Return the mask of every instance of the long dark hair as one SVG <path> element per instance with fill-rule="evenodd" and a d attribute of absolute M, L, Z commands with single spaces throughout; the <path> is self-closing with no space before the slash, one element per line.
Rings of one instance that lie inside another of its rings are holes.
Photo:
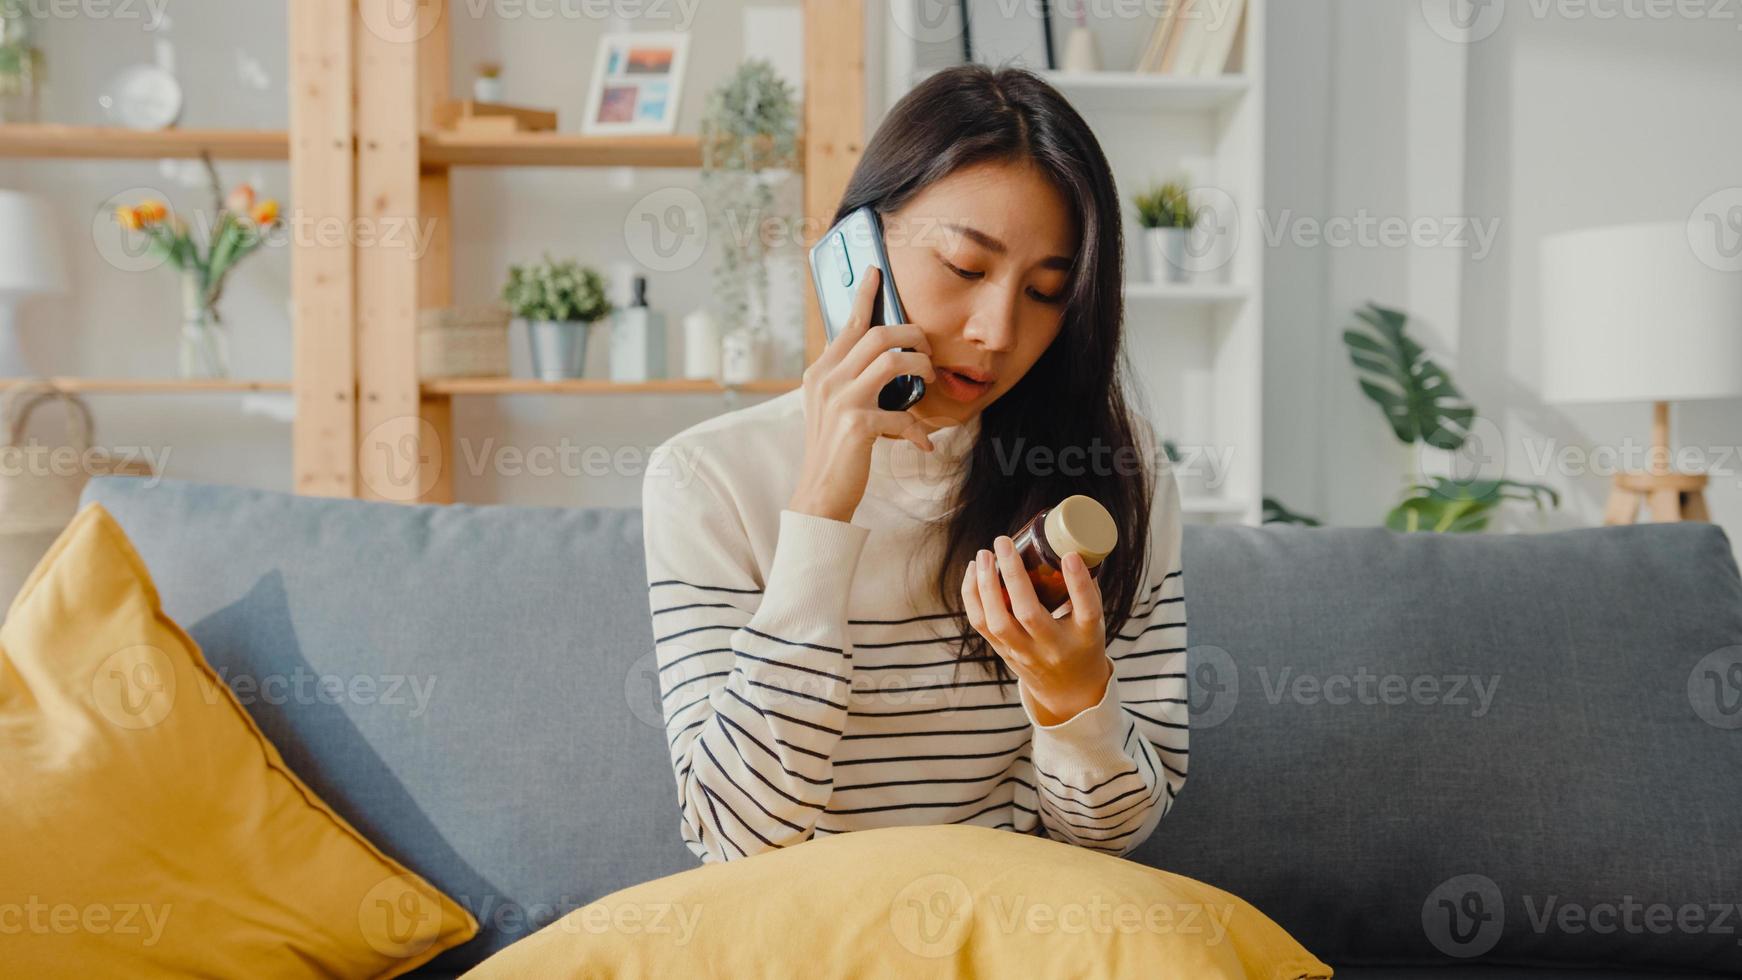
<path fill-rule="evenodd" d="M 976 551 L 1070 494 L 1085 494 L 1105 504 L 1120 524 L 1120 543 L 1097 572 L 1110 642 L 1131 616 L 1148 558 L 1148 532 L 1155 477 L 1124 392 L 1123 377 L 1129 370 L 1122 343 L 1123 245 L 1119 198 L 1106 157 L 1085 121 L 1054 88 L 1029 71 L 966 64 L 935 73 L 899 100 L 868 144 L 837 209 L 836 222 L 863 205 L 885 214 L 899 210 L 921 190 L 964 167 L 987 162 L 1025 163 L 1036 167 L 1070 203 L 1082 241 L 1072 270 L 1059 335 L 1022 379 L 981 412 L 978 436 L 943 515 L 929 525 L 943 549 L 932 587 L 960 633 L 956 664 L 981 663 L 1001 682 L 1015 677 L 967 621 L 960 594 L 962 576 Z M 1066 447 L 1084 455 L 1081 466 L 1025 465 L 1035 450 L 1050 450 L 1053 462 Z"/>

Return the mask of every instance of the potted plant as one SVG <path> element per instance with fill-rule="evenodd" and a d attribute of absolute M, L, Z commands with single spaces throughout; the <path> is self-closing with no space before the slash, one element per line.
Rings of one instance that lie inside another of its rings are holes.
<path fill-rule="evenodd" d="M 238 184 L 225 196 L 210 157 L 203 157 L 215 203 L 215 215 L 202 243 L 186 220 L 171 211 L 165 200 L 151 200 L 115 209 L 115 220 L 128 233 L 143 235 L 147 252 L 166 261 L 182 275 L 183 318 L 179 354 L 180 375 L 185 378 L 222 378 L 228 375 L 228 340 L 218 308 L 228 276 L 239 262 L 262 246 L 266 233 L 280 222 L 279 204 L 273 199 L 256 200 L 255 190 L 247 183 Z"/>
<path fill-rule="evenodd" d="M 494 61 L 479 61 L 475 67 L 475 77 L 473 83 L 473 94 L 475 101 L 482 103 L 501 103 L 503 99 L 503 87 L 501 77 L 502 64 Z"/>
<path fill-rule="evenodd" d="M 1421 473 L 1419 446 L 1457 453 L 1473 439 L 1472 429 L 1479 415 L 1449 375 L 1408 332 L 1408 314 L 1370 302 L 1354 314 L 1367 329 L 1346 329 L 1342 338 L 1356 372 L 1359 389 L 1382 411 L 1388 426 L 1404 448 L 1409 463 L 1403 500 L 1385 516 L 1385 526 L 1395 531 L 1471 532 L 1484 530 L 1499 507 L 1507 501 L 1531 502 L 1539 510 L 1560 505 L 1559 493 L 1545 484 L 1513 480 L 1500 475 L 1430 476 Z M 1263 522 L 1320 526 L 1320 520 L 1291 510 L 1274 498 L 1265 496 Z"/>
<path fill-rule="evenodd" d="M 613 312 L 602 275 L 594 268 L 582 266 L 572 260 L 553 260 L 547 253 L 540 263 L 529 266 L 510 265 L 502 296 L 514 316 L 527 324 L 535 376 L 544 381 L 582 377 L 589 326 Z"/>
<path fill-rule="evenodd" d="M 1179 182 L 1170 181 L 1148 191 L 1137 194 L 1134 199 L 1140 224 L 1143 228 L 1151 282 L 1183 283 L 1187 274 L 1186 254 L 1189 234 L 1195 222 L 1186 188 Z"/>
<path fill-rule="evenodd" d="M 709 214 L 711 237 L 723 246 L 713 273 L 713 291 L 728 349 L 749 351 L 751 361 L 762 361 L 768 346 L 768 236 L 761 230 L 777 219 L 774 184 L 792 168 L 797 149 L 798 107 L 791 87 L 766 60 L 754 59 L 744 62 L 730 79 L 709 94 L 700 128 L 703 155 L 701 189 Z"/>

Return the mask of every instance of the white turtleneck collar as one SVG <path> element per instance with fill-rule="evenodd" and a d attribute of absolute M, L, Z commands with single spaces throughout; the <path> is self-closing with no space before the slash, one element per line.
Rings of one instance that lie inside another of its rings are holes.
<path fill-rule="evenodd" d="M 967 458 L 978 437 L 981 420 L 978 414 L 966 422 L 941 428 L 929 434 L 934 451 L 928 453 L 905 438 L 879 438 L 873 446 L 871 468 L 873 476 L 894 493 L 916 500 L 939 503 L 952 491 L 967 463 Z"/>

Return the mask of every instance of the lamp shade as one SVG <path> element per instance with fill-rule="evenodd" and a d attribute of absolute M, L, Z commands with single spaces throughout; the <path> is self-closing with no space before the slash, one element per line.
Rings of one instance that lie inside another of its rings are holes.
<path fill-rule="evenodd" d="M 1671 222 L 1597 228 L 1553 235 L 1542 239 L 1540 269 L 1542 397 L 1547 402 L 1630 402 L 1742 397 L 1742 274 L 1727 273 L 1704 264 L 1690 247 L 1685 222 Z"/>
<path fill-rule="evenodd" d="M 47 202 L 36 196 L 12 190 L 0 190 L 0 294 L 19 295 L 41 293 L 59 293 L 67 290 L 68 275 L 57 223 Z"/>

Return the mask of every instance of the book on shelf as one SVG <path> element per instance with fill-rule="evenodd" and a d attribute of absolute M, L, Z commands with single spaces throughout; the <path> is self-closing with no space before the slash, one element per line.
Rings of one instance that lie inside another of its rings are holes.
<path fill-rule="evenodd" d="M 1137 72 L 1195 76 L 1213 76 L 1223 74 L 1233 63 L 1243 31 L 1246 14 L 1246 0 L 1232 0 L 1224 7 L 1206 0 L 1172 0 L 1157 20 L 1135 68 Z"/>

